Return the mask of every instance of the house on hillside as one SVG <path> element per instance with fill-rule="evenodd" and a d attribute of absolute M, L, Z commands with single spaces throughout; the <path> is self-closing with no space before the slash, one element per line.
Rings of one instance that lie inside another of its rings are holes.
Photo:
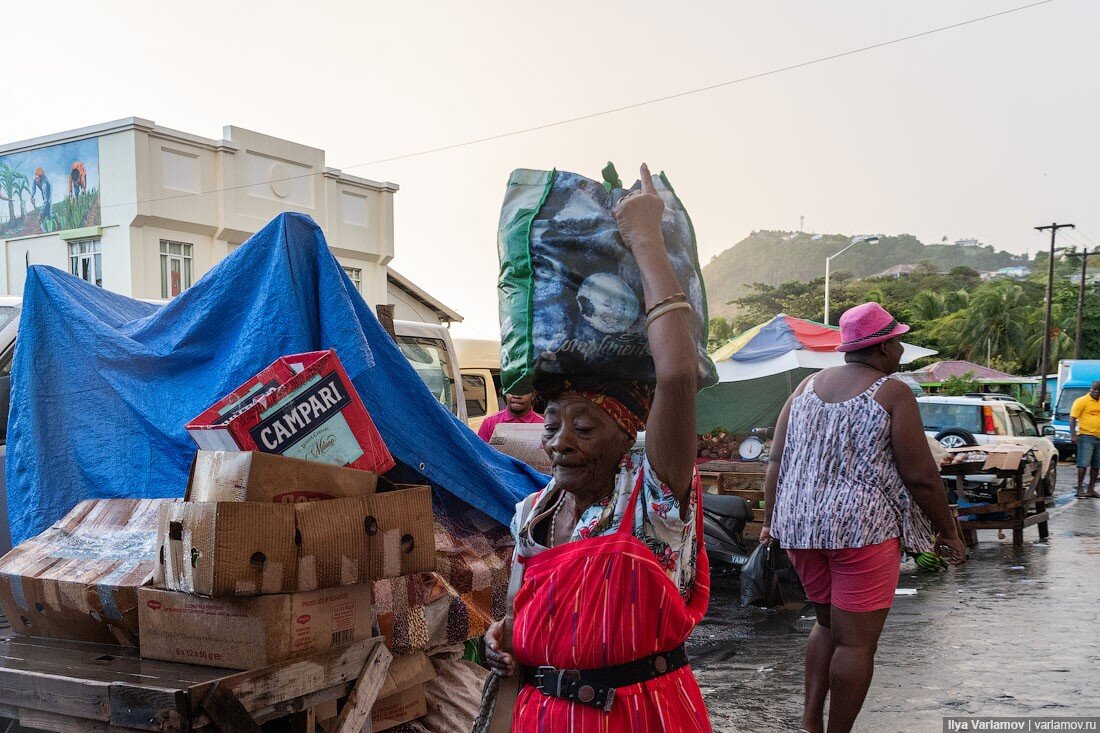
<path fill-rule="evenodd" d="M 982 280 L 987 280 L 999 278 L 1008 278 L 1021 279 L 1031 275 L 1031 270 L 1028 266 L 1021 265 L 1001 268 L 994 271 L 981 272 L 981 276 Z"/>
<path fill-rule="evenodd" d="M 1038 378 L 1021 377 L 964 360 L 944 360 L 932 364 L 924 368 L 903 374 L 918 383 L 927 395 L 940 392 L 945 382 L 952 378 L 963 378 L 968 376 L 980 385 L 976 391 L 984 393 L 1007 394 L 1027 404 L 1032 403 L 1038 390 L 1039 382 Z"/>
<path fill-rule="evenodd" d="M 873 276 L 877 278 L 888 277 L 898 279 L 904 276 L 906 277 L 912 274 L 917 269 L 917 265 L 909 264 L 898 264 Z"/>

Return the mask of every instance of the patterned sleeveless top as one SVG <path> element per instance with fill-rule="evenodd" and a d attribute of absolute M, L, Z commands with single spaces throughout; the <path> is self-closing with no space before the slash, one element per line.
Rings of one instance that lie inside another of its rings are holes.
<path fill-rule="evenodd" d="M 792 401 L 779 475 L 771 530 L 785 548 L 806 549 L 837 549 L 865 547 L 902 536 L 904 547 L 917 553 L 931 550 L 935 541 L 930 522 L 912 499 L 899 474 L 891 442 L 891 416 L 874 397 L 888 377 L 883 377 L 851 400 L 830 404 L 817 397 L 812 377 L 802 394 Z"/>

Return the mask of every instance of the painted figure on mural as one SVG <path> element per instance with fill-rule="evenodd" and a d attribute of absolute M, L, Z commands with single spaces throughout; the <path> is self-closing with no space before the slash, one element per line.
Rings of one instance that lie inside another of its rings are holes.
<path fill-rule="evenodd" d="M 48 231 L 46 223 L 52 216 L 52 187 L 48 178 L 45 173 L 42 167 L 36 168 L 30 194 L 32 206 L 35 206 L 35 194 L 40 191 L 44 203 L 39 211 L 39 226 L 42 231 Z"/>
<path fill-rule="evenodd" d="M 83 162 L 78 160 L 72 164 L 69 179 L 68 194 L 70 198 L 78 196 L 87 190 L 87 173 Z"/>

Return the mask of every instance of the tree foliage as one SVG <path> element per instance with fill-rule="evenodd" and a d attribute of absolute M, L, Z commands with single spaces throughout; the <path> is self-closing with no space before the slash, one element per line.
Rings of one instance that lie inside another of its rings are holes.
<path fill-rule="evenodd" d="M 932 265 L 918 268 L 909 276 L 856 279 L 844 272 L 834 273 L 831 278 L 831 319 L 835 326 L 845 309 L 870 300 L 877 301 L 913 329 L 906 341 L 938 350 L 938 359 L 963 359 L 1013 373 L 1037 375 L 1041 358 L 1045 304 L 1046 269 L 1040 268 L 1027 278 L 982 280 L 976 270 L 961 265 L 941 273 Z M 748 293 L 732 301 L 738 314 L 730 318 L 712 318 L 712 344 L 717 345 L 781 313 L 818 322 L 823 321 L 824 277 L 803 281 L 790 281 L 775 285 L 755 282 Z M 1051 348 L 1049 365 L 1074 356 L 1078 286 L 1064 278 L 1075 271 L 1060 255 L 1056 265 L 1051 325 Z M 1088 285 L 1086 292 L 1080 358 L 1100 358 L 1100 285 Z"/>

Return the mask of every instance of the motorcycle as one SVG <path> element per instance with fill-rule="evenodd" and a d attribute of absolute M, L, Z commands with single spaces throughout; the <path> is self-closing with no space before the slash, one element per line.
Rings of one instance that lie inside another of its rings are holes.
<path fill-rule="evenodd" d="M 749 551 L 743 532 L 747 521 L 752 517 L 752 512 L 746 500 L 738 496 L 702 493 L 702 499 L 704 539 L 708 555 L 713 565 L 738 570 L 747 562 Z"/>

